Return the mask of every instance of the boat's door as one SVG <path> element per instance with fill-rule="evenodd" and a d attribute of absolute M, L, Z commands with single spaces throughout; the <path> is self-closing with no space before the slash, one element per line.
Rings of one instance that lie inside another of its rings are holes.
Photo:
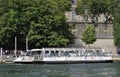
<path fill-rule="evenodd" d="M 42 61 L 43 59 L 42 52 L 38 51 L 37 51 L 34 56 L 34 60 L 37 61 Z"/>

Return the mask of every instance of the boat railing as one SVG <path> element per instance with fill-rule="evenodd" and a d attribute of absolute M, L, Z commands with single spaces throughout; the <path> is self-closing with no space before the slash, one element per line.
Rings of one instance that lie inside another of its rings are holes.
<path fill-rule="evenodd" d="M 38 51 L 36 52 L 41 51 L 41 53 L 43 56 L 44 57 L 85 57 L 83 56 L 92 57 L 98 57 L 96 56 L 101 57 L 106 57 L 111 56 L 104 51 L 105 50 L 99 49 L 94 49 L 90 48 L 92 49 L 86 48 L 43 48 L 41 49 L 35 49 L 31 51 L 31 52 Z M 30 53 L 28 54 L 31 55 Z"/>

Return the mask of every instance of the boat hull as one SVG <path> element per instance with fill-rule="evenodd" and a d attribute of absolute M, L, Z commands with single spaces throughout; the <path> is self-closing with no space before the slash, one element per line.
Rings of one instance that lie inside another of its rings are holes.
<path fill-rule="evenodd" d="M 113 60 L 100 60 L 96 61 L 33 61 L 29 62 L 25 61 L 24 62 L 22 61 L 13 62 L 15 63 L 28 64 L 72 64 L 85 63 L 113 63 Z"/>
<path fill-rule="evenodd" d="M 33 49 L 28 51 L 25 56 L 18 57 L 18 58 L 13 61 L 16 63 L 31 64 L 69 64 L 84 63 L 112 63 L 113 61 L 112 55 L 105 53 L 105 51 L 101 49 L 85 49 L 81 48 L 83 49 L 71 48 L 44 48 L 42 49 Z"/>

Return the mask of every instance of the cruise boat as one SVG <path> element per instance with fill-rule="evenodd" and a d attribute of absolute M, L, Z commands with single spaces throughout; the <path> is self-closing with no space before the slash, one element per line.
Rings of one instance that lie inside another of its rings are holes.
<path fill-rule="evenodd" d="M 14 60 L 14 63 L 28 63 L 26 64 L 31 63 L 44 63 L 49 64 L 47 63 L 55 64 L 70 63 L 102 63 L 109 62 L 113 62 L 113 60 L 112 55 L 106 52 L 105 51 L 105 50 L 98 48 L 90 49 L 92 48 L 44 48 L 40 49 L 34 49 L 28 50 L 24 56 L 20 56 Z"/>

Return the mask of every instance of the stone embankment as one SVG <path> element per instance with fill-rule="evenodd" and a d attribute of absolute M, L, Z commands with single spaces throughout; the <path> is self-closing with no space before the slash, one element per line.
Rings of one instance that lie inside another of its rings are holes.
<path fill-rule="evenodd" d="M 113 55 L 113 61 L 116 61 L 114 62 L 119 61 L 120 61 L 120 55 L 114 54 Z"/>

